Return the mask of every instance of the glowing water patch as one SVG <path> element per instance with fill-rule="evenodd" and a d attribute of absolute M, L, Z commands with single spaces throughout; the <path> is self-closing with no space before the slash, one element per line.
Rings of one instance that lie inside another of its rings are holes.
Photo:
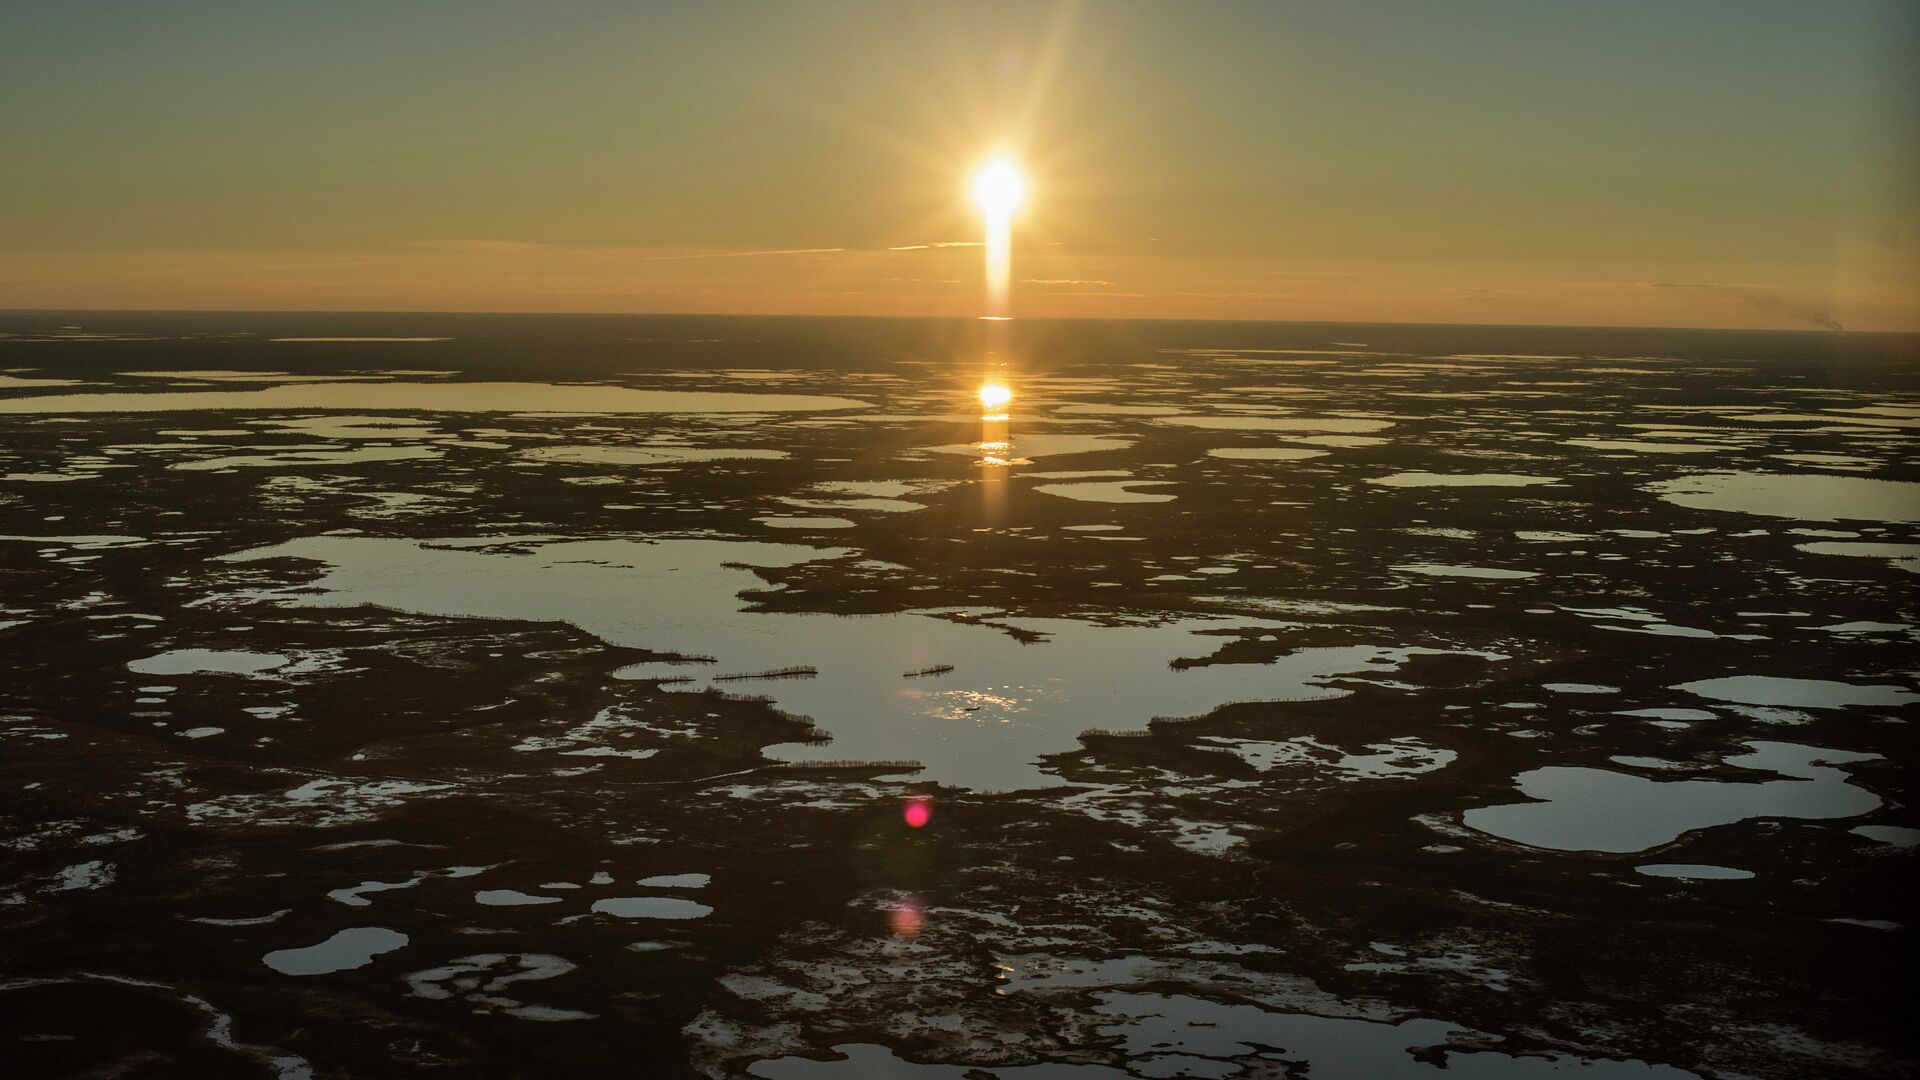
<path fill-rule="evenodd" d="M 1083 404 L 1072 404 L 1058 407 L 1054 411 L 1056 415 L 1079 416 L 1085 415 L 1148 416 L 1170 416 L 1182 414 L 1185 410 L 1170 406 Z"/>
<path fill-rule="evenodd" d="M 111 534 L 88 535 L 44 536 L 9 534 L 0 536 L 0 542 L 9 541 L 68 546 L 81 550 L 94 550 L 147 543 L 146 537 Z"/>
<path fill-rule="evenodd" d="M 562 902 L 561 898 L 530 894 L 511 889 L 477 890 L 474 896 L 475 902 L 485 906 L 535 906 Z"/>
<path fill-rule="evenodd" d="M 1797 544 L 1796 550 L 1821 555 L 1882 559 L 1889 560 L 1898 569 L 1911 573 L 1920 573 L 1920 544 L 1827 541 Z"/>
<path fill-rule="evenodd" d="M 1347 449 L 1371 447 L 1391 443 L 1391 439 L 1382 437 L 1358 435 L 1322 435 L 1286 438 L 1290 442 L 1312 446 L 1328 446 Z"/>
<path fill-rule="evenodd" d="M 1743 472 L 1713 472 L 1654 482 L 1643 487 L 1669 502 L 1692 508 L 1812 521 L 1860 520 L 1890 522 L 1920 522 L 1920 483 L 1810 473 L 1774 474 Z"/>
<path fill-rule="evenodd" d="M 1060 483 L 1039 484 L 1032 489 L 1037 492 L 1078 501 L 1109 503 L 1161 503 L 1173 501 L 1177 496 L 1158 492 L 1135 491 L 1130 488 L 1172 484 L 1171 481 L 1130 480 L 1132 481 Z"/>
<path fill-rule="evenodd" d="M 1092 727 L 1139 731 L 1153 717 L 1197 716 L 1230 701 L 1331 699 L 1352 692 L 1329 681 L 1341 676 L 1384 675 L 1429 649 L 1356 646 L 1299 649 L 1267 663 L 1211 664 L 1170 671 L 1172 660 L 1208 656 L 1227 640 L 1220 633 L 1286 626 L 1240 615 L 1191 618 L 1155 625 L 1101 626 L 1069 619 L 1009 618 L 982 625 L 939 611 L 860 616 L 744 611 L 738 593 L 766 587 L 750 567 L 778 568 L 849 554 L 840 549 L 711 540 L 546 542 L 499 540 L 438 542 L 323 535 L 226 556 L 226 562 L 303 558 L 323 564 L 311 592 L 273 595 L 276 601 L 298 607 L 378 607 L 422 614 L 569 623 L 608 642 L 668 654 L 717 658 L 714 664 L 643 663 L 622 671 L 627 678 L 674 680 L 666 688 L 763 695 L 780 711 L 815 719 L 832 737 L 828 744 L 788 743 L 766 750 L 775 759 L 798 762 L 849 760 L 921 762 L 928 781 L 1000 791 L 1059 783 L 1038 768 L 1037 758 L 1076 747 L 1078 734 Z M 709 677 L 810 667 L 813 677 L 738 683 Z M 939 665 L 955 667 L 938 680 L 903 680 L 900 674 Z M 1156 672 L 1152 678 L 1118 677 L 1120 672 Z M 1043 640 L 1025 645 L 1009 631 Z"/>
<path fill-rule="evenodd" d="M 1029 434 L 1014 438 L 1009 452 L 1024 458 L 1043 458 L 1127 449 L 1133 445 L 1135 440 L 1124 436 L 1061 434 Z M 939 445 L 925 449 L 935 453 L 978 456 L 990 448 L 980 443 Z"/>
<path fill-rule="evenodd" d="M 1558 482 L 1558 478 L 1513 474 L 1481 473 L 1477 474 L 1443 474 L 1415 471 L 1365 479 L 1367 483 L 1388 487 L 1416 488 L 1433 487 L 1521 487 L 1553 484 Z"/>
<path fill-rule="evenodd" d="M 1877 460 L 1858 456 L 1824 453 L 1784 453 L 1768 455 L 1774 459 L 1800 464 L 1809 464 L 1843 470 L 1853 470 L 1872 469 L 1881 463 Z"/>
<path fill-rule="evenodd" d="M 1430 747 L 1413 737 L 1400 737 L 1381 743 L 1366 744 L 1363 749 L 1372 753 L 1349 752 L 1305 735 L 1290 740 L 1274 741 L 1245 740 L 1222 737 L 1206 737 L 1203 742 L 1216 745 L 1242 759 L 1258 771 L 1266 772 L 1281 768 L 1327 773 L 1343 780 L 1382 779 L 1407 779 L 1446 767 L 1457 757 L 1452 750 Z"/>
<path fill-rule="evenodd" d="M 514 983 L 551 979 L 575 970 L 575 965 L 560 956 L 536 953 L 508 954 L 482 954 L 458 958 L 447 965 L 409 974 L 405 980 L 412 996 L 433 1000 L 445 1000 L 459 997 L 479 1015 L 497 1012 L 524 1020 L 550 1022 L 591 1019 L 595 1013 L 526 1004 L 503 994 Z"/>
<path fill-rule="evenodd" d="M 128 662 L 128 669 L 137 673 L 159 675 L 204 674 L 255 674 L 285 666 L 291 659 L 283 655 L 239 650 L 182 649 Z"/>
<path fill-rule="evenodd" d="M 1920 701 L 1920 695 L 1898 685 L 1880 684 L 1863 685 L 1830 680 L 1747 675 L 1695 681 L 1676 685 L 1670 688 L 1712 699 L 1750 705 L 1796 708 L 1839 708 L 1856 705 L 1873 706 L 1893 706 Z"/>
<path fill-rule="evenodd" d="M 701 919 L 712 913 L 713 907 L 680 897 L 611 897 L 600 899 L 592 904 L 591 911 L 623 918 L 639 918 L 677 920 Z"/>
<path fill-rule="evenodd" d="M 840 397 L 777 394 L 643 390 L 611 386 L 497 382 L 439 383 L 375 382 L 277 385 L 261 390 L 40 395 L 0 399 L 0 414 L 74 414 L 182 411 L 320 410 L 612 414 L 679 413 L 683 414 L 824 411 L 866 408 L 866 402 Z"/>
<path fill-rule="evenodd" d="M 178 462 L 168 466 L 170 470 L 189 471 L 230 472 L 242 468 L 269 468 L 276 469 L 434 459 L 442 457 L 444 452 L 431 446 L 406 445 L 402 446 L 366 446 L 342 450 L 305 450 L 253 455 L 237 455 Z"/>
<path fill-rule="evenodd" d="M 1678 454 L 1723 452 L 1724 447 L 1712 444 L 1592 439 L 1565 439 L 1562 444 L 1592 449 L 1629 452 L 1640 454 Z"/>
<path fill-rule="evenodd" d="M 1537 572 L 1485 567 L 1423 563 L 1394 565 L 1390 569 L 1424 576 L 1493 579 L 1524 579 L 1538 576 Z"/>
<path fill-rule="evenodd" d="M 648 888 L 681 888 L 692 889 L 703 888 L 712 882 L 710 875 L 703 873 L 685 873 L 681 874 L 658 875 L 637 881 L 640 886 Z"/>
<path fill-rule="evenodd" d="M 1316 450 L 1303 448 L 1243 447 L 1215 448 L 1207 450 L 1208 456 L 1228 460 L 1304 460 L 1329 455 L 1329 451 Z"/>
<path fill-rule="evenodd" d="M 1635 872 L 1647 876 L 1687 880 L 1745 880 L 1755 877 L 1753 871 L 1707 864 L 1646 864 L 1635 867 Z"/>
<path fill-rule="evenodd" d="M 1202 417 L 1170 417 L 1158 419 L 1158 423 L 1212 430 L 1294 431 L 1359 433 L 1381 431 L 1393 426 L 1392 421 L 1339 417 L 1323 417 L 1206 416 Z"/>
<path fill-rule="evenodd" d="M 856 496 L 880 499 L 897 499 L 903 496 L 933 492 L 952 486 L 953 481 L 929 479 L 922 480 L 838 481 L 826 481 L 813 485 L 812 489 L 834 497 Z"/>
<path fill-rule="evenodd" d="M 197 382 L 286 383 L 354 382 L 376 381 L 387 378 L 384 374 L 373 373 L 363 374 L 305 375 L 276 371 L 200 370 L 141 370 L 116 373 L 121 377 Z"/>
<path fill-rule="evenodd" d="M 450 438 L 428 420 L 406 416 L 320 414 L 311 416 L 288 418 L 251 419 L 246 422 L 255 426 L 275 429 L 319 438 L 334 439 L 366 439 L 389 440 L 413 438 L 430 439 Z M 249 434 L 246 430 L 232 434 Z"/>
<path fill-rule="evenodd" d="M 1616 711 L 1615 715 L 1680 723 L 1686 723 L 1713 720 L 1717 715 L 1707 710 L 1686 708 L 1648 708 L 1644 709 Z"/>
<path fill-rule="evenodd" d="M 836 517 L 815 516 L 811 517 L 762 517 L 753 519 L 758 523 L 770 528 L 805 531 L 833 530 L 851 528 L 855 527 L 857 523 L 848 519 Z"/>
<path fill-rule="evenodd" d="M 778 460 L 790 457 L 786 451 L 752 448 L 707 448 L 671 445 L 614 446 L 571 445 L 539 448 L 522 451 L 519 456 L 531 460 L 573 464 L 614 465 L 650 465 L 735 460 Z"/>
<path fill-rule="evenodd" d="M 1831 764 L 1879 759 L 1879 755 L 1839 751 L 1786 743 L 1749 742 L 1749 752 L 1724 759 L 1729 766 L 1775 772 L 1788 779 L 1752 783 L 1705 780 L 1656 781 L 1628 774 L 1587 767 L 1551 766 L 1523 773 L 1516 782 L 1520 793 L 1539 801 L 1466 810 L 1462 821 L 1470 828 L 1531 847 L 1570 851 L 1638 852 L 1661 846 L 1695 830 L 1764 817 L 1819 819 L 1852 817 L 1880 807 L 1879 797 L 1848 782 L 1847 774 Z"/>
<path fill-rule="evenodd" d="M 1872 841 L 1904 849 L 1910 849 L 1920 845 L 1920 829 L 1883 825 L 1862 825 L 1849 830 L 1852 834 Z"/>
<path fill-rule="evenodd" d="M 305 976 L 325 974 L 367 966 L 376 956 L 402 948 L 410 941 L 407 935 L 383 927 L 359 927 L 341 930 L 317 945 L 269 952 L 263 958 L 263 962 L 272 969 L 286 975 Z"/>

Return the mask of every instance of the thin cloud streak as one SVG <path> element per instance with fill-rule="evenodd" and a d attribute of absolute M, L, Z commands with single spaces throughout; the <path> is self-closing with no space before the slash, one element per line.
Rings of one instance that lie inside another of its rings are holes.
<path fill-rule="evenodd" d="M 850 249 L 843 247 L 827 247 L 825 248 L 782 249 L 724 252 L 717 252 L 647 257 L 648 261 L 678 261 L 702 259 L 730 258 L 837 253 L 843 253 Z"/>

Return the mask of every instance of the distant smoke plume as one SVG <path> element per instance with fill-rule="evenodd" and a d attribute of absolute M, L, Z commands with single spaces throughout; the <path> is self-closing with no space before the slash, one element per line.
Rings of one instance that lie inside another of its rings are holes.
<path fill-rule="evenodd" d="M 1837 332 L 1844 330 L 1843 325 L 1826 311 L 1792 299 L 1775 292 L 1749 285 L 1725 283 L 1697 283 L 1651 282 L 1648 287 L 1670 289 L 1712 290 L 1739 297 L 1764 313 L 1795 318 L 1816 327 Z"/>

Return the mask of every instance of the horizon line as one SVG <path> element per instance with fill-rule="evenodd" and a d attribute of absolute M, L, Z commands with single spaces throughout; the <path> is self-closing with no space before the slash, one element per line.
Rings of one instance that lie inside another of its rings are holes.
<path fill-rule="evenodd" d="M 237 315 L 529 316 L 563 318 L 692 318 L 894 320 L 980 321 L 984 316 L 939 314 L 864 314 L 780 312 L 660 312 L 530 310 L 232 308 L 18 308 L 0 307 L 0 316 L 62 314 Z M 1713 326 L 1658 324 L 1606 324 L 1444 321 L 1270 319 L 1069 315 L 1008 317 L 1011 322 L 1199 323 L 1213 324 L 1436 327 L 1441 326 L 1580 330 L 1660 330 L 1729 333 L 1784 333 L 1831 336 L 1850 335 L 1920 335 L 1920 329 L 1831 330 L 1819 327 Z"/>

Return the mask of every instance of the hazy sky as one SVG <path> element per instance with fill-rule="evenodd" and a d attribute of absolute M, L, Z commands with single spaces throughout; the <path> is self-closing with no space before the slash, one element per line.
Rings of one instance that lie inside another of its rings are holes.
<path fill-rule="evenodd" d="M 1920 328 L 1920 4 L 1797 0 L 1161 3 L 625 3 L 16 2 L 0 5 L 0 306 L 974 314 L 982 306 L 978 248 L 978 226 L 965 199 L 966 170 L 992 146 L 1011 146 L 1028 167 L 1034 197 L 1017 228 L 1015 314 L 1434 321 Z"/>

